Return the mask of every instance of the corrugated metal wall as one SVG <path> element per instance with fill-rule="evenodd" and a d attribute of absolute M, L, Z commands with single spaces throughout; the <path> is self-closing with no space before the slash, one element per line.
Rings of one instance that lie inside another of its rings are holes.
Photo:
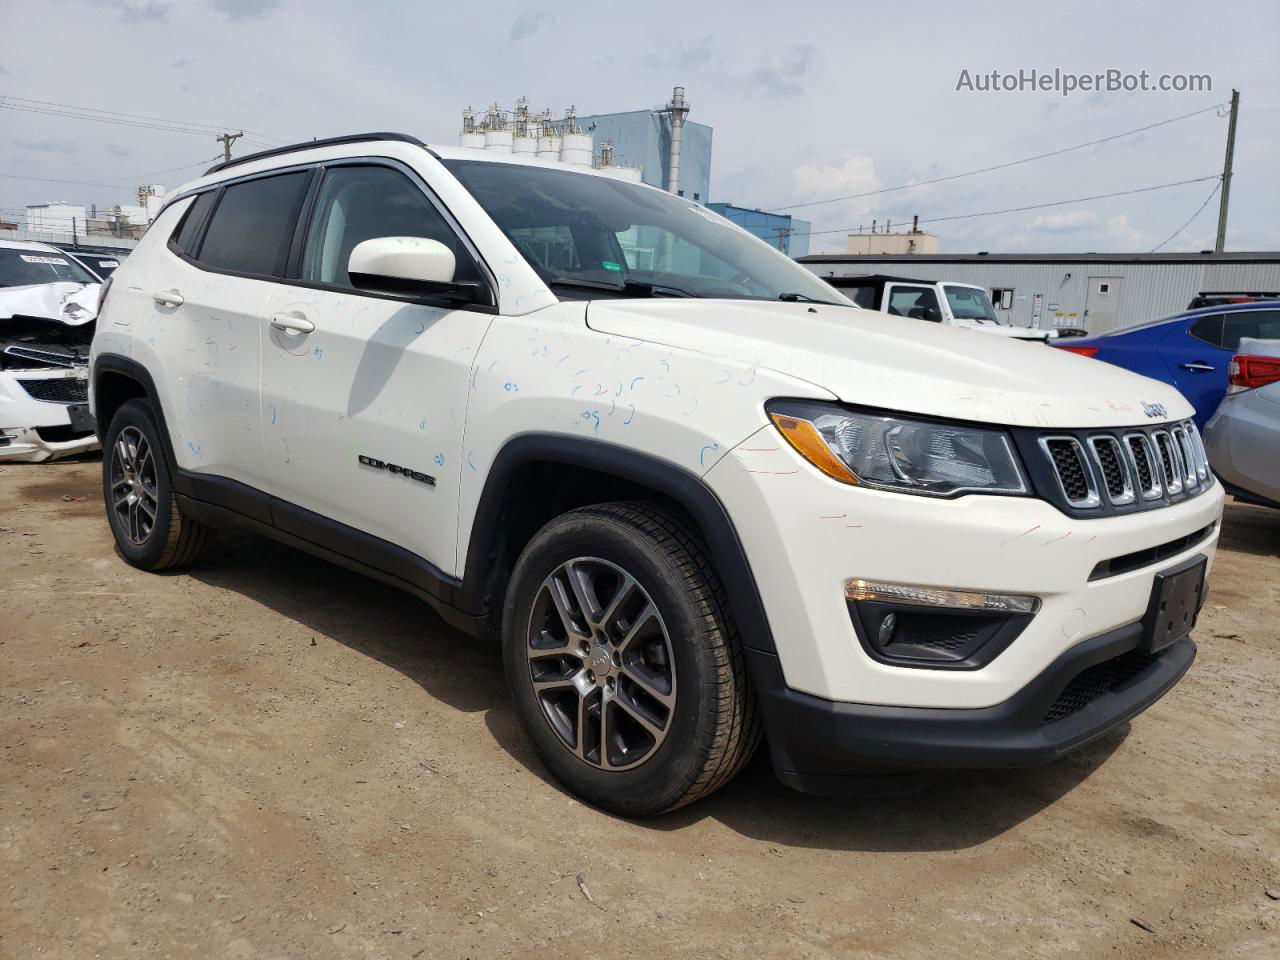
<path fill-rule="evenodd" d="M 907 258 L 895 261 L 806 263 L 806 267 L 823 277 L 864 275 L 874 273 L 937 281 L 950 280 L 991 288 L 1014 288 L 1012 309 L 997 311 L 1013 325 L 1032 326 L 1034 295 L 1043 294 L 1041 327 L 1083 326 L 1092 334 L 1181 312 L 1198 292 L 1206 290 L 1255 290 L 1280 291 L 1280 263 L 1264 264 L 1202 263 L 1163 263 L 1147 264 L 1095 262 L 1013 263 L 995 261 L 988 264 L 958 263 L 920 263 Z M 1099 328 L 1085 318 L 1089 278 L 1120 278 L 1120 290 L 1115 323 Z"/>

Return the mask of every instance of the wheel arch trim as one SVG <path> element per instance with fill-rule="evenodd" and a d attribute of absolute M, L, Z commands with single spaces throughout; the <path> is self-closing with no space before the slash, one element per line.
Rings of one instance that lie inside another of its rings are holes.
<path fill-rule="evenodd" d="M 746 551 L 724 504 L 701 478 L 668 461 L 624 447 L 596 440 L 555 434 L 527 433 L 508 440 L 493 460 L 478 501 L 468 541 L 463 574 L 463 606 L 475 613 L 481 612 L 490 572 L 490 560 L 500 540 L 502 512 L 513 476 L 521 467 L 540 462 L 594 470 L 646 486 L 676 502 L 691 515 L 702 531 L 712 561 L 726 591 L 729 606 L 745 646 L 767 652 L 775 652 L 773 638 Z"/>

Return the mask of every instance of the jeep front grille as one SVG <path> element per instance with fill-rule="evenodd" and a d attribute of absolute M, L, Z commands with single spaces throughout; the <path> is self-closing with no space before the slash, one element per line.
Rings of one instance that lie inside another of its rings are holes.
<path fill-rule="evenodd" d="M 1099 496 L 1093 473 L 1082 445 L 1076 438 L 1069 436 L 1049 436 L 1041 439 L 1041 445 L 1050 457 L 1062 492 L 1069 504 L 1079 507 L 1091 507 L 1099 504 Z"/>
<path fill-rule="evenodd" d="M 1043 432 L 1035 437 L 1051 477 L 1050 489 L 1041 489 L 1042 495 L 1064 504 L 1070 514 L 1101 515 L 1117 510 L 1151 509 L 1198 494 L 1213 484 L 1201 439 L 1192 420 L 1151 428 L 1133 427 L 1122 431 L 1086 430 Z"/>

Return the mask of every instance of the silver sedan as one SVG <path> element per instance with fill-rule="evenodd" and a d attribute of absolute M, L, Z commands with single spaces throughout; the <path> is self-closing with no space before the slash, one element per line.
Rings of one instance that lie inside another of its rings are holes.
<path fill-rule="evenodd" d="M 1242 338 L 1231 363 L 1229 391 L 1206 426 L 1204 436 L 1210 464 L 1228 491 L 1240 499 L 1280 508 L 1280 340 Z"/>

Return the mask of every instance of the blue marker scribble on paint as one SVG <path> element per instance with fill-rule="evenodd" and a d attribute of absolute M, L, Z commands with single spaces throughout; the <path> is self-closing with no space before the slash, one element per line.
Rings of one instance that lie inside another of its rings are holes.
<path fill-rule="evenodd" d="M 622 392 L 623 387 L 621 381 L 619 381 L 616 388 L 615 392 L 615 396 L 620 396 Z"/>
<path fill-rule="evenodd" d="M 582 389 L 582 384 L 577 384 L 579 385 L 575 385 L 571 391 L 570 397 L 573 398 L 578 390 Z"/>
<path fill-rule="evenodd" d="M 495 359 L 491 363 L 487 369 L 487 372 L 492 372 L 498 361 Z"/>
<path fill-rule="evenodd" d="M 437 465 L 442 467 L 445 462 L 445 456 L 441 451 L 434 456 L 434 461 Z"/>
<path fill-rule="evenodd" d="M 699 455 L 700 466 L 705 467 L 705 456 L 708 451 L 714 452 L 719 450 L 719 443 L 712 443 L 701 448 Z"/>
<path fill-rule="evenodd" d="M 611 396 L 610 401 L 610 410 L 607 416 L 612 416 L 614 413 L 616 408 L 616 404 L 615 400 Z"/>
<path fill-rule="evenodd" d="M 716 385 L 727 383 L 731 379 L 731 375 L 729 369 L 724 369 L 724 378 L 713 382 Z"/>
<path fill-rule="evenodd" d="M 566 352 L 557 362 L 556 366 L 558 367 L 566 360 L 572 355 Z"/>
<path fill-rule="evenodd" d="M 467 450 L 467 461 L 468 465 L 472 471 L 476 471 L 476 468 L 472 459 L 473 450 Z"/>
<path fill-rule="evenodd" d="M 590 368 L 582 368 L 574 373 L 574 377 L 575 379 L 583 374 L 588 373 Z"/>
<path fill-rule="evenodd" d="M 596 389 L 592 397 L 601 395 L 606 392 L 602 384 L 597 383 Z"/>
<path fill-rule="evenodd" d="M 478 368 L 473 368 L 470 386 L 472 390 L 476 389 L 476 382 L 478 374 Z"/>
<path fill-rule="evenodd" d="M 509 381 L 504 384 L 504 390 L 508 392 L 518 392 L 519 390 L 518 384 Z"/>
<path fill-rule="evenodd" d="M 419 421 L 418 427 L 420 431 L 425 431 L 428 425 L 428 421 L 425 417 Z"/>
<path fill-rule="evenodd" d="M 638 376 L 632 379 L 629 390 L 634 390 L 637 383 L 646 379 L 642 376 Z"/>
<path fill-rule="evenodd" d="M 277 410 L 274 404 L 270 404 L 271 418 L 271 424 L 274 425 L 277 420 Z"/>
<path fill-rule="evenodd" d="M 624 426 L 629 426 L 634 418 L 635 412 L 635 405 L 631 403 L 630 408 L 630 412 L 628 417 L 623 423 Z"/>
<path fill-rule="evenodd" d="M 322 358 L 323 352 L 322 348 L 316 347 L 312 351 L 315 358 L 319 359 Z"/>
<path fill-rule="evenodd" d="M 739 380 L 739 385 L 746 386 L 751 384 L 755 381 L 757 373 L 756 368 L 753 367 L 750 372 L 750 379 L 743 381 Z"/>

